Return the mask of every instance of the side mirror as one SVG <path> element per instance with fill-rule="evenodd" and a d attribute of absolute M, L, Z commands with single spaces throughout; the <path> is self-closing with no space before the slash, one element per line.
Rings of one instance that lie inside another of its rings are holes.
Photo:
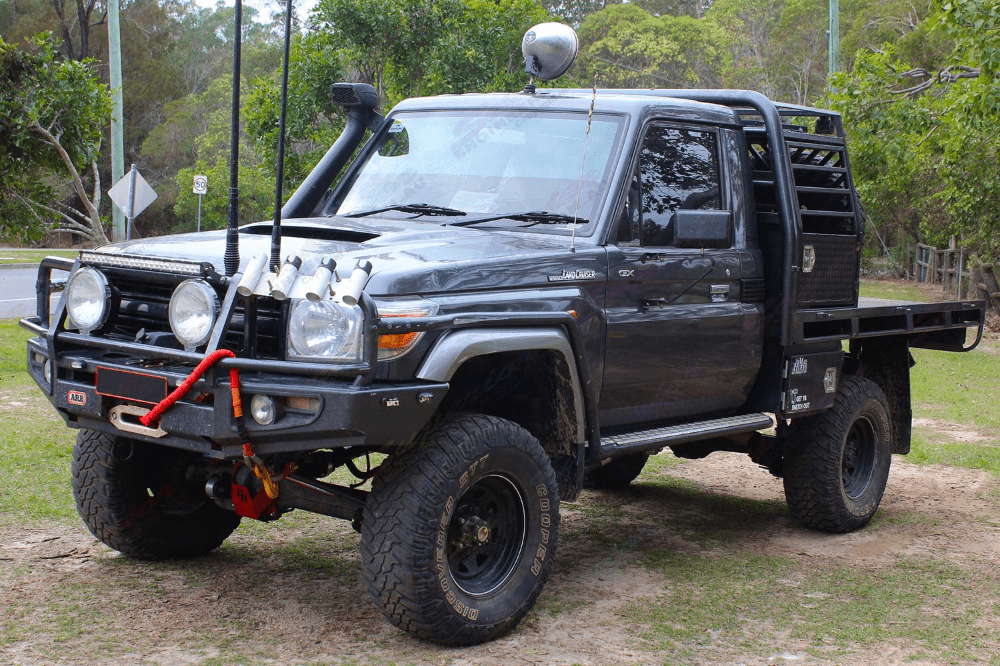
<path fill-rule="evenodd" d="M 674 212 L 675 241 L 674 245 L 679 248 L 727 248 L 731 246 L 732 212 L 727 210 L 682 210 Z"/>

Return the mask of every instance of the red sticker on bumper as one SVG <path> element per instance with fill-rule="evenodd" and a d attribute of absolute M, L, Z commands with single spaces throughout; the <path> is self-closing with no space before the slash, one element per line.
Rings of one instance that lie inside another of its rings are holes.
<path fill-rule="evenodd" d="M 67 395 L 67 400 L 70 405 L 85 406 L 87 402 L 87 395 L 83 392 L 70 390 Z"/>

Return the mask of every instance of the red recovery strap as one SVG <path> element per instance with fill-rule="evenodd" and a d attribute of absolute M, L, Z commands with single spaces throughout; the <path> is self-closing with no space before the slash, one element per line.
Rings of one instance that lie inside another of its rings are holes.
<path fill-rule="evenodd" d="M 274 499 L 278 497 L 278 487 L 266 466 L 255 453 L 246 430 L 240 393 L 239 372 L 237 368 L 230 368 L 230 375 L 232 410 L 241 444 L 245 463 L 261 481 L 269 498 Z M 218 349 L 205 357 L 185 380 L 172 392 L 145 415 L 138 420 L 147 428 L 178 400 L 190 391 L 192 387 L 212 365 L 222 358 L 232 358 L 236 355 L 228 349 Z"/>

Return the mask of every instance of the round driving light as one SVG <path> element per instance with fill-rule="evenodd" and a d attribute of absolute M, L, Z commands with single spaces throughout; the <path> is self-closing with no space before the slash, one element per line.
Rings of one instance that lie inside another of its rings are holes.
<path fill-rule="evenodd" d="M 263 425 L 271 425 L 275 420 L 276 412 L 274 402 L 272 398 L 266 395 L 257 394 L 252 397 L 251 404 L 251 415 L 258 424 Z"/>
<path fill-rule="evenodd" d="M 168 317 L 171 329 L 177 340 L 181 342 L 187 352 L 207 342 L 214 327 L 219 309 L 219 299 L 213 288 L 201 279 L 190 279 L 179 284 L 172 294 L 168 310 Z"/>
<path fill-rule="evenodd" d="M 84 267 L 77 271 L 69 278 L 66 289 L 67 293 L 67 313 L 71 328 L 77 328 L 81 333 L 88 334 L 92 331 L 101 327 L 107 319 L 110 302 L 110 287 L 106 277 L 98 270 L 88 267 Z"/>
<path fill-rule="evenodd" d="M 51 361 L 47 359 L 44 361 L 43 368 L 43 372 L 46 383 L 51 382 Z"/>

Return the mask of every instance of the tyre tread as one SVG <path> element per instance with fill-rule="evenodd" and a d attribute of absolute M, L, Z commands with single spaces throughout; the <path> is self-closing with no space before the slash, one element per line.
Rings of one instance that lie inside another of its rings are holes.
<path fill-rule="evenodd" d="M 513 628 L 532 607 L 545 582 L 549 567 L 545 567 L 529 597 L 503 620 L 492 624 L 471 624 L 456 617 L 440 596 L 437 582 L 430 573 L 434 550 L 431 546 L 437 529 L 433 512 L 426 508 L 428 503 L 413 501 L 419 497 L 436 497 L 448 492 L 448 478 L 442 470 L 456 469 L 484 452 L 477 450 L 476 442 L 499 438 L 531 455 L 544 471 L 544 482 L 553 492 L 553 501 L 557 502 L 557 486 L 554 473 L 540 445 L 516 424 L 493 417 L 465 413 L 440 424 L 426 446 L 390 458 L 382 472 L 373 479 L 372 491 L 366 503 L 362 527 L 361 552 L 364 582 L 375 603 L 389 620 L 398 627 L 419 637 L 448 645 L 471 645 L 489 640 Z M 552 546 L 548 562 L 554 557 L 558 520 L 557 516 L 552 525 Z M 422 550 L 415 550 L 414 543 L 424 545 Z"/>
<path fill-rule="evenodd" d="M 878 508 L 885 485 L 885 478 L 874 482 L 880 484 L 874 506 L 866 516 L 856 516 L 847 509 L 840 480 L 842 438 L 846 436 L 856 410 L 867 401 L 873 399 L 879 402 L 888 415 L 885 396 L 879 387 L 871 381 L 853 376 L 842 376 L 833 408 L 816 415 L 798 419 L 793 422 L 787 437 L 794 447 L 784 458 L 784 486 L 787 504 L 793 516 L 806 527 L 828 532 L 840 533 L 854 530 L 864 526 Z M 885 456 L 884 475 L 887 479 L 890 463 L 889 442 L 879 454 Z"/>

